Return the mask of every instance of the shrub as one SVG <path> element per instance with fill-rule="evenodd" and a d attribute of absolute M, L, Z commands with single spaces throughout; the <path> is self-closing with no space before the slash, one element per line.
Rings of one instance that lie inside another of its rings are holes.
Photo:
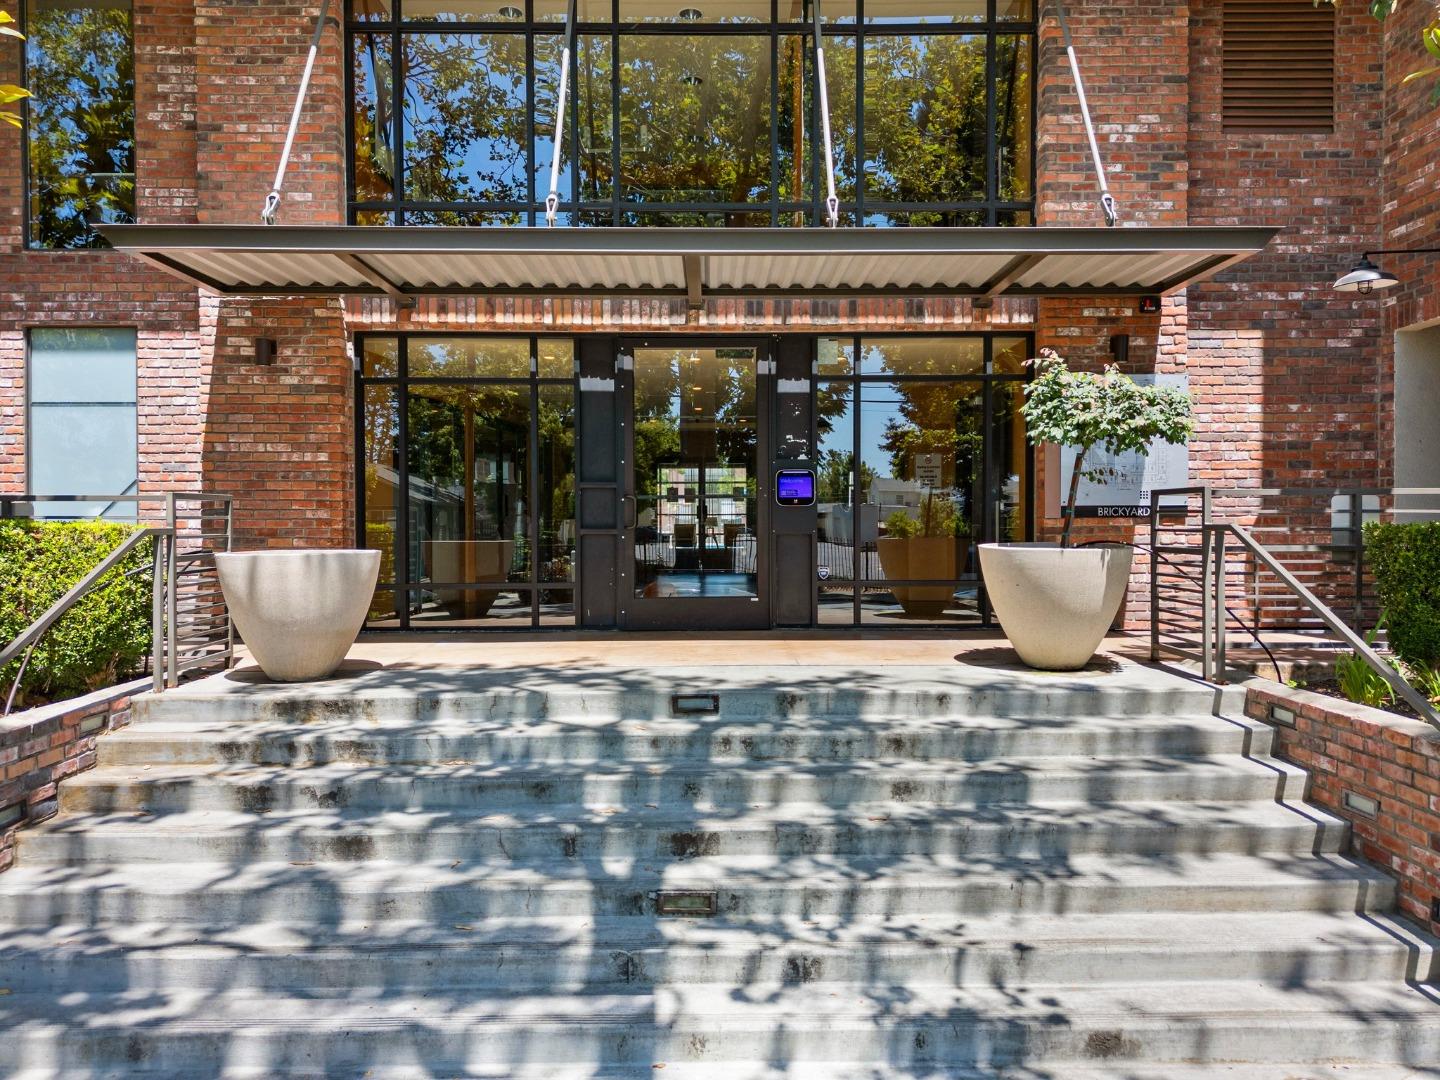
<path fill-rule="evenodd" d="M 1433 668 L 1440 665 L 1440 522 L 1408 523 L 1404 524 L 1373 522 L 1364 527 L 1366 551 L 1374 575 L 1381 604 L 1387 615 L 1388 639 L 1391 650 L 1409 664 Z"/>
<path fill-rule="evenodd" d="M 895 511 L 886 518 L 886 536 L 892 538 L 937 537 L 954 537 L 969 535 L 969 524 L 961 517 L 954 504 L 948 497 L 927 494 L 922 501 L 916 516 L 904 509 Z"/>
<path fill-rule="evenodd" d="M 1353 651 L 1336 659 L 1335 672 L 1338 687 L 1343 695 L 1350 701 L 1376 708 L 1381 708 L 1394 702 L 1394 693 L 1386 679 L 1379 673 L 1357 652 Z M 1384 622 L 1384 618 L 1365 637 L 1366 644 L 1372 647 Z"/>
<path fill-rule="evenodd" d="M 139 672 L 151 647 L 151 545 L 141 544 L 42 636 L 29 663 L 16 696 L 17 706 L 64 699 L 111 685 Z M 133 532 L 136 526 L 110 522 L 54 522 L 0 519 L 0 641 L 10 642 Z M 21 663 L 17 659 L 0 672 L 0 706 L 8 693 Z"/>

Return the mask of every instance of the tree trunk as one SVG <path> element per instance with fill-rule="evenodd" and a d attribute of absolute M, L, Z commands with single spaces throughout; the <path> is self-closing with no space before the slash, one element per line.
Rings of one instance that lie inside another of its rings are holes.
<path fill-rule="evenodd" d="M 1075 516 L 1076 504 L 1083 460 L 1086 452 L 1086 448 L 1081 448 L 1075 455 L 1071 481 L 1064 511 L 1065 523 L 1062 535 L 1061 545 L 1062 549 L 1069 547 Z"/>

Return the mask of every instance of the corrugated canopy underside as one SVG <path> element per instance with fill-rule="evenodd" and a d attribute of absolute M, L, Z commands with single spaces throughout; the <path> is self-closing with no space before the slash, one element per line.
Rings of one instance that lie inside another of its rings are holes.
<path fill-rule="evenodd" d="M 1140 228 L 822 229 L 595 229 L 148 225 L 98 225 L 108 242 L 202 288 L 226 295 L 372 294 L 403 298 L 431 294 L 645 297 L 679 297 L 698 307 L 707 298 L 766 297 L 1165 295 L 1203 279 L 1263 249 L 1277 230 L 1227 227 Z"/>

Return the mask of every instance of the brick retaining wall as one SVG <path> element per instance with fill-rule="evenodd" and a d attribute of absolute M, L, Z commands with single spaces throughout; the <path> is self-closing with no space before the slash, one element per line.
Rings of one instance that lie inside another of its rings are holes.
<path fill-rule="evenodd" d="M 1308 771 L 1306 800 L 1352 823 L 1352 853 L 1398 878 L 1400 910 L 1419 923 L 1440 931 L 1435 905 L 1440 904 L 1440 732 L 1422 722 L 1312 692 L 1294 689 L 1256 678 L 1247 686 L 1246 715 L 1271 725 L 1276 733 L 1275 755 Z"/>
<path fill-rule="evenodd" d="M 0 872 L 14 863 L 18 828 L 52 817 L 58 812 L 58 783 L 66 777 L 95 766 L 97 736 L 129 723 L 131 696 L 150 688 L 150 679 L 142 679 L 52 705 L 32 709 L 0 720 Z"/>

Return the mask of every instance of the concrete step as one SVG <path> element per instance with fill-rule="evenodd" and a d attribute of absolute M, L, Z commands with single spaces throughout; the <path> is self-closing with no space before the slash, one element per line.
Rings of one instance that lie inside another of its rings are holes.
<path fill-rule="evenodd" d="M 909 719 L 819 717 L 803 722 L 664 717 L 650 720 L 493 720 L 484 717 L 419 725 L 405 720 L 322 720 L 297 725 L 253 720 L 240 724 L 203 719 L 148 720 L 107 736 L 98 746 L 101 765 L 227 764 L 280 765 L 355 764 L 524 763 L 573 764 L 637 762 L 709 763 L 749 761 L 805 760 L 818 763 L 880 760 L 981 761 L 997 758 L 1082 756 L 1190 757 L 1248 752 L 1263 756 L 1271 746 L 1271 729 L 1265 725 L 1246 726 L 1208 715 L 1170 716 L 1092 716 L 1009 718 L 967 715 Z"/>
<path fill-rule="evenodd" d="M 209 926 L 181 922 L 64 926 L 41 930 L 0 930 L 6 977 L 25 994 L 60 994 L 80 985 L 90 994 L 172 989 L 286 992 L 298 986 L 322 986 L 331 994 L 383 987 L 386 992 L 605 993 L 697 985 L 810 984 L 821 992 L 832 984 L 944 985 L 958 987 L 1055 986 L 1233 980 L 1292 986 L 1371 980 L 1429 982 L 1440 976 L 1437 942 L 1388 919 L 1332 913 L 1292 913 L 1282 922 L 1271 915 L 1189 913 L 1093 915 L 908 916 L 885 919 L 661 919 L 652 916 L 490 919 L 469 924 L 395 920 L 303 927 L 281 922 Z"/>
<path fill-rule="evenodd" d="M 235 672 L 134 701 L 134 720 L 210 724 L 410 724 L 417 733 L 448 722 L 512 726 L 555 721 L 604 725 L 675 718 L 677 696 L 715 695 L 718 713 L 702 719 L 796 727 L 855 719 L 870 724 L 921 719 L 1030 718 L 1055 724 L 1077 717 L 1211 716 L 1219 703 L 1242 704 L 1244 691 L 1225 691 L 1129 663 L 1114 670 L 1063 674 L 1007 669 L 1001 674 L 982 666 L 907 669 L 903 680 L 841 670 L 808 672 L 793 667 L 669 668 L 656 672 L 570 669 L 564 681 L 543 670 L 350 671 L 337 678 L 304 684 L 267 684 L 254 672 Z M 1242 707 L 1226 710 L 1242 716 Z"/>
<path fill-rule="evenodd" d="M 1298 1063 L 1185 1065 L 1169 1063 L 1155 1068 L 1127 1061 L 1120 1068 L 1080 1066 L 1070 1062 L 987 1067 L 950 1067 L 926 1063 L 914 1067 L 821 1061 L 793 1063 L 778 1068 L 759 1063 L 726 1062 L 719 1064 L 684 1063 L 683 1070 L 662 1071 L 654 1064 L 627 1067 L 542 1065 L 469 1066 L 463 1074 L 466 1080 L 656 1080 L 656 1076 L 682 1076 L 684 1080 L 1432 1080 L 1440 1075 L 1440 1069 L 1420 1066 Z M 296 1069 L 224 1067 L 213 1075 L 219 1080 L 327 1080 L 333 1077 L 351 1075 L 364 1080 L 435 1080 L 437 1074 L 427 1066 L 367 1067 L 352 1074 Z M 10 1080 L 124 1080 L 137 1074 L 127 1067 L 117 1070 L 23 1070 Z"/>
<path fill-rule="evenodd" d="M 299 927 L 428 920 L 447 925 L 496 918 L 549 918 L 654 915 L 657 890 L 714 891 L 719 912 L 732 919 L 942 916 L 965 918 L 1014 913 L 1069 915 L 1180 912 L 1348 913 L 1388 911 L 1395 902 L 1394 879 L 1342 856 L 1292 858 L 1235 854 L 1145 856 L 1097 853 L 1045 860 L 988 856 L 873 859 L 819 856 L 699 858 L 680 862 L 564 859 L 518 864 L 508 860 L 464 863 L 175 863 L 158 875 L 153 864 L 65 866 L 25 863 L 0 876 L 0 925 L 35 928 L 62 923 L 92 926 L 130 921 L 188 921 L 216 925 L 282 922 Z"/>
<path fill-rule="evenodd" d="M 1181 854 L 1338 852 L 1348 836 L 1346 823 L 1310 808 L 1265 802 L 1172 802 L 991 804 L 973 809 L 918 803 L 858 804 L 841 808 L 804 804 L 680 814 L 672 807 L 626 809 L 562 806 L 490 814 L 455 810 L 364 814 L 326 810 L 280 811 L 264 814 L 217 810 L 162 814 L 67 815 L 19 836 L 19 859 L 26 863 L 325 862 L 367 860 L 412 861 L 628 857 L 680 859 L 714 855 L 1003 855 L 1009 858 L 1132 853 Z"/>
<path fill-rule="evenodd" d="M 736 987 L 675 987 L 648 993 L 486 997 L 461 991 L 416 995 L 375 990 L 346 995 L 190 990 L 77 993 L 60 998 L 22 993 L 0 998 L 0 1071 L 130 1067 L 130 1075 L 213 1076 L 227 1069 L 311 1070 L 329 1076 L 359 1075 L 367 1069 L 426 1067 L 436 1075 L 471 1075 L 484 1068 L 590 1063 L 612 1069 L 669 1067 L 680 1076 L 691 1062 L 847 1062 L 913 1070 L 1014 1065 L 1107 1064 L 1123 1076 L 1124 1064 L 1293 1063 L 1431 1066 L 1440 1059 L 1440 1009 L 1430 991 L 1395 985 L 1261 986 L 1231 982 L 1059 988 L 910 986 L 879 981 L 826 988 L 755 982 Z"/>
<path fill-rule="evenodd" d="M 616 810 L 639 806 L 731 812 L 749 807 L 813 804 L 834 808 L 887 803 L 933 803 L 956 808 L 1006 803 L 1214 801 L 1243 802 L 1302 792 L 1304 773 L 1280 762 L 1248 762 L 1233 758 L 1092 758 L 1071 757 L 932 764 L 896 760 L 817 765 L 802 761 L 572 766 L 546 764 L 365 766 L 346 763 L 303 768 L 210 765 L 114 766 L 94 769 L 69 779 L 61 789 L 61 809 L 81 814 L 148 810 L 157 814 L 204 810 L 238 810 L 258 813 L 307 809 L 347 809 L 367 812 L 529 809 L 570 805 Z"/>
<path fill-rule="evenodd" d="M 1188 1065 L 1169 1063 L 1154 1067 L 1126 1060 L 1121 1066 L 1085 1066 L 1070 1062 L 984 1067 L 951 1067 L 924 1062 L 913 1067 L 831 1061 L 788 1063 L 783 1066 L 731 1061 L 718 1064 L 684 1063 L 683 1069 L 663 1063 L 629 1066 L 568 1066 L 549 1063 L 538 1065 L 468 1066 L 463 1075 L 468 1080 L 654 1080 L 658 1077 L 681 1076 L 685 1080 L 1433 1080 L 1440 1075 L 1440 1067 L 1384 1065 L 1293 1063 Z M 341 1072 L 321 1071 L 302 1066 L 297 1069 L 253 1068 L 223 1066 L 213 1075 L 218 1080 L 329 1080 L 336 1076 L 370 1080 L 434 1080 L 438 1074 L 425 1065 L 412 1065 Z M 128 1065 L 118 1070 L 23 1070 L 8 1080 L 124 1080 L 137 1075 Z"/>

